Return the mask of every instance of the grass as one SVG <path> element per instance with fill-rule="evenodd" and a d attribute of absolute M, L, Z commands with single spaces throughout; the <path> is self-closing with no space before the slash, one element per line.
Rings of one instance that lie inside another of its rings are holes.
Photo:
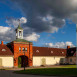
<path fill-rule="evenodd" d="M 1 70 L 6 70 L 4 69 L 0 69 Z"/>
<path fill-rule="evenodd" d="M 19 71 L 15 71 L 14 73 L 21 74 L 28 74 L 37 75 L 41 75 L 54 76 L 77 76 L 77 72 L 76 65 L 65 65 L 67 66 L 63 66 L 55 68 L 46 68 L 32 69 L 26 69 L 25 71 L 23 70 Z"/>

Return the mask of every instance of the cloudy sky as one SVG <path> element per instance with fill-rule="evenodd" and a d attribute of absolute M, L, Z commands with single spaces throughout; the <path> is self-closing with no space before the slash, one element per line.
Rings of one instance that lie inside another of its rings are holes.
<path fill-rule="evenodd" d="M 15 39 L 15 30 L 17 27 L 19 23 L 18 19 L 19 20 L 20 19 L 21 26 L 24 30 L 24 39 L 29 40 L 27 41 L 32 41 L 34 46 L 44 46 L 51 47 L 66 48 L 67 45 L 70 45 L 71 47 L 76 46 L 76 32 L 77 16 L 77 0 L 0 0 L 0 41 L 5 41 L 5 43 L 9 42 Z"/>

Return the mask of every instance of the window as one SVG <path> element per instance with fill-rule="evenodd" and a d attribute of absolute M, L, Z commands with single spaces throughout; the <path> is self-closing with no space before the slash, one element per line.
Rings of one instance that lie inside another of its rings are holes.
<path fill-rule="evenodd" d="M 6 49 L 2 49 L 2 51 L 6 51 Z"/>
<path fill-rule="evenodd" d="M 64 54 L 64 52 L 61 53 Z"/>
<path fill-rule="evenodd" d="M 70 62 L 72 62 L 72 59 L 70 59 Z"/>
<path fill-rule="evenodd" d="M 22 36 L 22 32 L 20 30 L 19 32 L 19 36 Z"/>
<path fill-rule="evenodd" d="M 27 51 L 27 48 L 25 48 L 25 51 Z"/>
<path fill-rule="evenodd" d="M 19 47 L 19 51 L 21 51 L 21 47 Z"/>
<path fill-rule="evenodd" d="M 22 50 L 25 51 L 25 48 L 23 46 Z"/>
<path fill-rule="evenodd" d="M 61 58 L 60 61 L 60 63 L 64 63 L 64 58 Z"/>
<path fill-rule="evenodd" d="M 39 52 L 39 50 L 36 50 L 36 52 Z"/>
<path fill-rule="evenodd" d="M 53 53 L 53 51 L 50 52 Z"/>

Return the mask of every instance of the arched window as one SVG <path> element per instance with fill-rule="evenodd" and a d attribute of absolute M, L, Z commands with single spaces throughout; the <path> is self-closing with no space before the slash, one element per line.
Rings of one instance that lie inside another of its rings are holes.
<path fill-rule="evenodd" d="M 41 59 L 42 64 L 40 65 L 46 65 L 46 59 L 44 58 Z"/>
<path fill-rule="evenodd" d="M 39 50 L 36 50 L 36 52 L 39 52 Z"/>
<path fill-rule="evenodd" d="M 23 46 L 22 51 L 25 51 L 25 48 Z"/>
<path fill-rule="evenodd" d="M 19 51 L 21 51 L 21 47 L 19 47 Z"/>
<path fill-rule="evenodd" d="M 25 51 L 27 51 L 27 48 L 25 48 Z"/>
<path fill-rule="evenodd" d="M 20 30 L 19 32 L 19 36 L 22 36 L 22 32 Z"/>

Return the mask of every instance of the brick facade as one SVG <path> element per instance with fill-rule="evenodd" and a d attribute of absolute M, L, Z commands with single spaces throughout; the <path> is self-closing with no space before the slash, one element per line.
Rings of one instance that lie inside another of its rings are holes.
<path fill-rule="evenodd" d="M 33 66 L 33 48 L 32 50 L 33 46 L 32 48 L 32 43 L 28 42 L 16 42 L 14 41 L 9 44 L 7 45 L 9 46 L 13 46 L 11 47 L 10 47 L 14 55 L 14 66 L 17 67 L 18 67 L 18 57 L 23 56 L 24 56 L 24 51 L 25 53 L 25 55 L 28 59 L 28 66 Z M 24 50 L 23 52 L 23 48 L 27 48 L 27 51 Z M 21 50 L 18 49 L 21 48 Z"/>

